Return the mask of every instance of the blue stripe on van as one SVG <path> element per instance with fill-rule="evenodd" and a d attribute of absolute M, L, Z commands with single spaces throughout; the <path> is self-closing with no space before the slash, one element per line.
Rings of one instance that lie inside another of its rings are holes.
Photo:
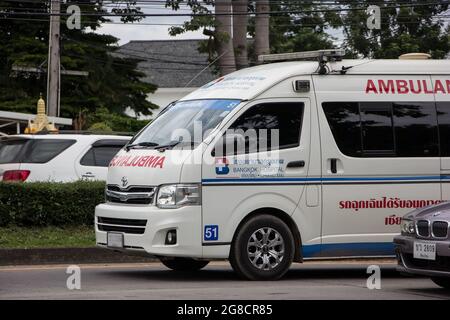
<path fill-rule="evenodd" d="M 368 256 L 395 256 L 394 243 L 390 242 L 380 242 L 378 243 L 338 243 L 326 244 L 308 245 L 302 246 L 303 257 L 307 258 L 318 257 L 335 257 Z"/>
<path fill-rule="evenodd" d="M 450 176 L 444 175 L 438 175 L 434 176 L 414 176 L 392 177 L 336 177 L 314 178 L 287 178 L 283 177 L 279 178 L 278 177 L 270 178 L 226 178 L 206 179 L 202 179 L 202 183 L 208 184 L 209 183 L 225 183 L 230 182 L 234 183 L 255 182 L 322 182 L 345 181 L 410 181 L 437 180 L 446 179 L 450 179 Z"/>

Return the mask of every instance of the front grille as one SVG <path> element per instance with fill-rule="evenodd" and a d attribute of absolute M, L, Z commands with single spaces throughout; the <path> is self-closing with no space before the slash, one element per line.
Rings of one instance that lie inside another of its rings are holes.
<path fill-rule="evenodd" d="M 130 199 L 123 201 L 118 198 L 119 197 L 106 196 L 106 200 L 110 202 L 117 203 L 136 204 L 147 204 L 147 205 L 152 203 L 152 199 L 144 199 L 138 198 L 134 199 Z"/>
<path fill-rule="evenodd" d="M 112 218 L 102 217 L 98 217 L 98 223 L 111 224 L 121 225 L 130 226 L 144 226 L 145 228 L 147 220 L 135 219 L 124 219 Z"/>
<path fill-rule="evenodd" d="M 143 193 L 147 192 L 149 193 L 153 191 L 154 189 L 154 187 L 136 186 L 132 186 L 128 188 L 124 189 L 121 189 L 119 186 L 115 185 L 108 185 L 107 188 L 108 190 L 113 191 L 123 192 L 136 193 Z"/>
<path fill-rule="evenodd" d="M 448 228 L 448 223 L 444 221 L 435 221 L 434 223 L 433 221 L 432 228 L 433 236 L 436 237 L 443 238 L 447 238 Z"/>
<path fill-rule="evenodd" d="M 415 259 L 412 254 L 402 253 L 403 259 L 407 267 L 418 269 L 433 270 L 440 271 L 449 272 L 450 268 L 450 257 L 446 256 L 440 256 L 436 255 L 436 260 Z"/>
<path fill-rule="evenodd" d="M 101 217 L 97 217 L 97 226 L 100 231 L 107 231 L 105 232 L 111 231 L 127 233 L 132 234 L 143 234 L 145 231 L 145 227 L 148 220 L 140 219 L 124 219 Z"/>
<path fill-rule="evenodd" d="M 429 237 L 429 225 L 428 221 L 424 220 L 419 220 L 417 223 L 417 232 L 419 236 L 424 237 Z"/>
<path fill-rule="evenodd" d="M 155 189 L 154 187 L 140 186 L 131 186 L 125 189 L 121 189 L 118 185 L 108 185 L 106 191 L 106 201 L 115 203 L 136 204 L 152 204 L 153 202 Z"/>

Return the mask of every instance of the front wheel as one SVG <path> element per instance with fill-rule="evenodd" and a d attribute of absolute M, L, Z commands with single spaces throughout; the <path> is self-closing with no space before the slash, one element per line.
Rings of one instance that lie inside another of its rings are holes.
<path fill-rule="evenodd" d="M 189 258 L 182 258 L 176 257 L 178 258 L 161 258 L 160 260 L 164 266 L 175 271 L 197 271 L 205 267 L 209 262 L 210 261 L 207 261 L 197 260 Z"/>
<path fill-rule="evenodd" d="M 431 278 L 431 280 L 439 286 L 448 290 L 450 290 L 450 278 L 436 277 Z"/>
<path fill-rule="evenodd" d="M 241 277 L 251 280 L 275 280 L 281 278 L 288 270 L 293 260 L 295 248 L 293 236 L 288 226 L 280 219 L 274 216 L 266 214 L 262 214 L 254 217 L 245 222 L 238 231 L 232 244 L 229 259 L 232 267 Z"/>

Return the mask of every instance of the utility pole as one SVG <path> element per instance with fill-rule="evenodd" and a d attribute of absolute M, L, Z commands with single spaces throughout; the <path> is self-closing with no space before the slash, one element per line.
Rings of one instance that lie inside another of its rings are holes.
<path fill-rule="evenodd" d="M 48 116 L 59 116 L 60 108 L 60 14 L 60 0 L 50 0 L 50 13 L 49 44 L 48 61 L 47 84 L 47 112 Z"/>

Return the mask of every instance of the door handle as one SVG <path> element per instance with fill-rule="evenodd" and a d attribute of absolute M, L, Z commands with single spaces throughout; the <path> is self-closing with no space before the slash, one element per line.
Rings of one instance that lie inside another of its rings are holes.
<path fill-rule="evenodd" d="M 336 158 L 332 158 L 331 160 L 330 158 L 330 167 L 331 173 L 336 174 L 337 172 L 337 160 Z"/>
<path fill-rule="evenodd" d="M 82 175 L 82 179 L 96 178 L 95 177 L 95 175 L 91 173 L 93 172 L 86 172 L 86 173 Z"/>
<path fill-rule="evenodd" d="M 300 168 L 305 166 L 305 161 L 301 160 L 297 161 L 294 161 L 290 162 L 287 164 L 287 168 Z"/>

